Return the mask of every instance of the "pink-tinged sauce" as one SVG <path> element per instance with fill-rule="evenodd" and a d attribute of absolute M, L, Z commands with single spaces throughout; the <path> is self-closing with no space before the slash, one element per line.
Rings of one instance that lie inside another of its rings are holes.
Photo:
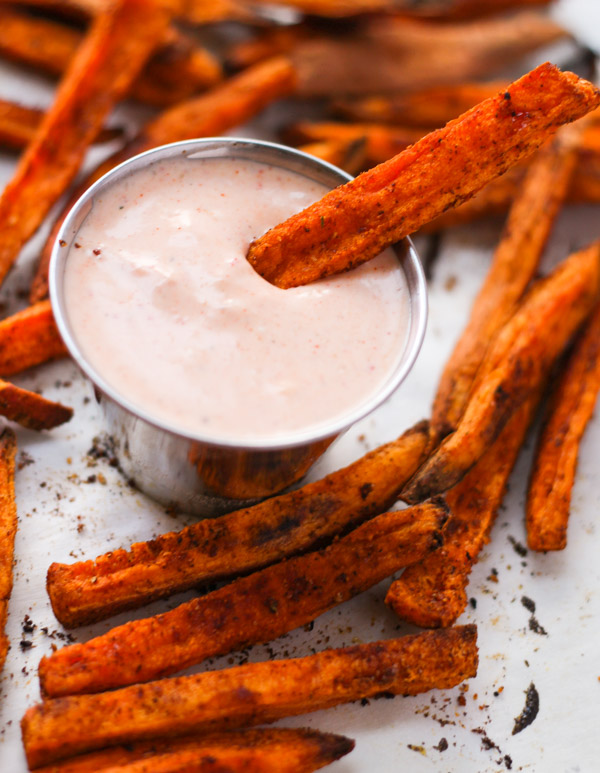
<path fill-rule="evenodd" d="M 404 350 L 409 321 L 409 301 L 405 277 L 391 249 L 355 271 L 303 287 L 282 291 L 263 280 L 244 259 L 251 240 L 322 196 L 326 188 L 298 174 L 250 161 L 230 159 L 181 159 L 152 164 L 100 193 L 70 247 L 65 274 L 65 302 L 71 329 L 86 359 L 115 391 L 157 420 L 185 433 L 226 440 L 280 439 L 343 417 L 373 396 L 389 378 Z"/>

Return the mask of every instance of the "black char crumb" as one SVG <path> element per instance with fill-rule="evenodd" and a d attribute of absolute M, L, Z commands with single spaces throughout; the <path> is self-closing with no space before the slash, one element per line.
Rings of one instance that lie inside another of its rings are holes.
<path fill-rule="evenodd" d="M 447 750 L 449 745 L 447 739 L 444 737 L 442 737 L 437 745 L 432 747 L 440 752 Z"/>
<path fill-rule="evenodd" d="M 528 555 L 528 549 L 524 547 L 521 543 L 511 536 L 509 536 L 508 539 L 517 554 L 524 558 Z"/>
<path fill-rule="evenodd" d="M 536 617 L 532 615 L 529 620 L 529 629 L 533 632 L 540 635 L 547 636 L 547 632 L 544 628 L 539 622 Z"/>
<path fill-rule="evenodd" d="M 521 603 L 530 613 L 535 613 L 536 609 L 535 601 L 526 596 L 521 596 Z"/>
<path fill-rule="evenodd" d="M 515 723 L 512 731 L 512 735 L 519 733 L 531 724 L 537 717 L 539 710 L 539 695 L 535 686 L 532 681 L 525 692 L 526 697 L 525 706 L 523 710 L 517 718 L 515 718 Z"/>
<path fill-rule="evenodd" d="M 477 607 L 477 600 L 473 597 L 469 599 L 470 606 L 474 609 L 478 608 Z"/>

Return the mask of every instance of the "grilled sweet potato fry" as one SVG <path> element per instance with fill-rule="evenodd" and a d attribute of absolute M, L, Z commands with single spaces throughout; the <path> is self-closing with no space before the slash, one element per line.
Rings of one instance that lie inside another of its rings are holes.
<path fill-rule="evenodd" d="M 34 430 L 50 429 L 70 420 L 73 414 L 73 409 L 63 405 L 49 400 L 36 393 L 18 387 L 13 384 L 0 379 L 0 414 L 24 427 Z"/>
<path fill-rule="evenodd" d="M 459 482 L 483 455 L 501 431 L 509 416 L 538 388 L 551 365 L 564 349 L 595 304 L 600 287 L 600 244 L 596 244 L 572 255 L 548 276 L 530 290 L 516 313 L 500 331 L 487 352 L 478 372 L 468 404 L 455 432 L 447 437 L 401 493 L 401 498 L 412 503 L 447 490 Z"/>
<path fill-rule="evenodd" d="M 2 671 L 7 655 L 9 642 L 5 632 L 9 601 L 13 584 L 14 541 L 17 528 L 17 516 L 14 489 L 14 480 L 16 445 L 16 439 L 12 429 L 5 428 L 0 436 L 0 671 Z"/>
<path fill-rule="evenodd" d="M 503 234 L 495 252 L 493 262 L 473 305 L 468 322 L 444 369 L 434 401 L 432 417 L 432 429 L 441 439 L 454 430 L 464 411 L 477 372 L 490 342 L 496 333 L 514 313 L 518 303 L 535 273 L 555 219 L 565 198 L 577 159 L 577 146 L 583 127 L 575 125 L 563 128 L 549 145 L 542 149 L 531 163 L 519 192 L 513 202 Z"/>
<path fill-rule="evenodd" d="M 286 58 L 276 58 L 260 64 L 232 78 L 205 94 L 170 108 L 148 123 L 131 142 L 96 168 L 76 190 L 63 210 L 45 244 L 37 271 L 31 286 L 30 301 L 34 303 L 47 297 L 48 292 L 47 277 L 51 251 L 58 231 L 69 209 L 83 191 L 104 174 L 123 161 L 139 153 L 160 145 L 196 137 L 215 136 L 249 119 L 273 101 L 292 92 L 295 84 L 294 68 Z"/>
<path fill-rule="evenodd" d="M 326 651 L 304 658 L 257 663 L 139 685 L 97 695 L 74 696 L 45 702 L 28 709 L 22 721 L 23 740 L 29 765 L 35 767 L 74 753 L 164 735 L 186 734 L 193 731 L 247 726 L 273 721 L 279 718 L 313 711 L 385 692 L 396 694 L 416 694 L 435 688 L 449 688 L 474 675 L 477 669 L 476 627 L 471 625 L 423 633 L 398 639 Z"/>
<path fill-rule="evenodd" d="M 526 513 L 527 541 L 531 550 L 561 550 L 566 547 L 571 491 L 574 481 L 579 445 L 587 424 L 593 413 L 600 385 L 600 306 L 597 306 L 566 362 L 554 388 L 543 428 L 539 438 L 529 486 Z"/>
<path fill-rule="evenodd" d="M 299 149 L 322 160 L 341 168 L 349 173 L 354 175 L 366 167 L 366 139 L 362 137 L 352 140 L 326 140 L 319 142 L 310 143 L 300 146 Z"/>
<path fill-rule="evenodd" d="M 552 65 L 545 63 L 510 86 L 508 90 L 474 108 L 442 129 L 431 133 L 397 156 L 327 194 L 317 202 L 269 231 L 251 245 L 247 259 L 263 277 L 282 288 L 300 285 L 351 268 L 376 256 L 382 249 L 410 233 L 446 210 L 468 199 L 485 184 L 531 153 L 562 124 L 579 118 L 600 104 L 600 91 L 570 73 L 562 73 Z"/>
<path fill-rule="evenodd" d="M 141 742 L 82 755 L 37 769 L 37 773 L 118 773 L 181 773 L 188 770 L 210 773 L 299 773 L 307 773 L 318 769 L 349 753 L 354 748 L 354 742 L 346 737 L 309 729 L 273 728 L 262 728 L 203 734 L 178 738 Z"/>
<path fill-rule="evenodd" d="M 28 368 L 50 360 L 67 356 L 68 352 L 58 332 L 49 301 L 42 301 L 0 321 L 0 376 L 6 376 L 18 373 Z"/>
<path fill-rule="evenodd" d="M 130 95 L 142 102 L 157 106 L 169 105 L 190 97 L 193 93 L 206 89 L 220 80 L 222 73 L 220 65 L 212 55 L 189 38 L 173 28 L 166 30 L 163 39 L 144 70 L 131 85 Z M 45 74 L 60 76 L 66 71 L 81 42 L 82 34 L 77 29 L 40 17 L 34 17 L 2 5 L 0 9 L 0 25 L 2 32 L 0 39 L 0 55 L 19 63 L 41 70 Z"/>
<path fill-rule="evenodd" d="M 451 514 L 443 530 L 444 544 L 436 553 L 409 567 L 391 584 L 385 602 L 403 619 L 422 627 L 444 627 L 452 625 L 464 610 L 468 601 L 465 590 L 470 571 L 484 545 L 489 539 L 489 534 L 505 492 L 508 479 L 516 460 L 538 401 L 537 396 L 528 400 L 515 412 L 493 444 L 466 476 L 445 495 Z"/>
<path fill-rule="evenodd" d="M 248 644 L 268 641 L 312 620 L 328 609 L 362 592 L 404 566 L 417 561 L 439 546 L 439 532 L 448 514 L 442 503 L 426 503 L 420 506 L 378 516 L 326 548 L 275 564 L 158 616 L 128 623 L 83 644 L 76 644 L 59 650 L 40 662 L 39 673 L 43 693 L 52 697 L 101 690 L 167 675 L 217 654 L 223 654 Z"/>
<path fill-rule="evenodd" d="M 313 549 L 390 507 L 404 484 L 415 472 L 427 456 L 429 441 L 428 423 L 421 422 L 397 439 L 369 453 L 354 463 L 298 490 L 269 499 L 254 506 L 216 518 L 202 520 L 180 531 L 164 534 L 149 542 L 134 544 L 129 551 L 117 550 L 95 559 L 70 565 L 53 563 L 48 570 L 47 587 L 55 615 L 64 626 L 71 627 L 105 618 L 120 611 L 214 580 L 230 579 L 258 569 L 298 553 Z"/>
<path fill-rule="evenodd" d="M 14 175 L 0 198 L 0 230 L 2 234 L 0 245 L 0 281 L 5 277 L 23 245 L 35 232 L 52 206 L 63 193 L 77 172 L 86 150 L 97 135 L 114 103 L 124 95 L 151 52 L 164 35 L 168 19 L 155 0 L 118 0 L 107 13 L 98 16 L 72 62 L 59 87 L 54 103 L 46 115 L 35 138 L 21 158 Z M 81 113 L 85 106 L 86 121 L 81 121 Z"/>

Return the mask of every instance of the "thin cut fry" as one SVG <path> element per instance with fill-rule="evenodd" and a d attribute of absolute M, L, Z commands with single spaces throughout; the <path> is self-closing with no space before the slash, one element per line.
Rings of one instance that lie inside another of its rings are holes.
<path fill-rule="evenodd" d="M 215 84 L 222 76 L 221 67 L 211 54 L 197 45 L 188 37 L 173 29 L 166 30 L 158 48 L 149 60 L 146 68 L 131 85 L 130 95 L 142 102 L 157 106 L 173 104 Z M 2 32 L 0 39 L 0 55 L 19 63 L 41 70 L 45 74 L 60 76 L 66 71 L 82 40 L 82 33 L 75 29 L 51 20 L 26 14 L 4 6 L 0 10 L 0 25 Z"/>
<path fill-rule="evenodd" d="M 533 465 L 527 500 L 526 521 L 528 546 L 533 550 L 563 550 L 566 546 L 571 494 L 576 469 L 579 445 L 587 424 L 593 413 L 600 384 L 600 306 L 597 306 L 562 370 L 552 395 L 543 429 L 540 436 Z"/>
<path fill-rule="evenodd" d="M 43 693 L 52 697 L 102 690 L 168 675 L 217 654 L 223 654 L 253 643 L 268 641 L 311 621 L 318 615 L 367 589 L 404 566 L 417 561 L 439 546 L 439 532 L 448 514 L 442 503 L 426 503 L 420 506 L 378 516 L 326 548 L 275 564 L 158 616 L 128 623 L 85 643 L 65 647 L 40 662 L 39 675 Z"/>
<path fill-rule="evenodd" d="M 44 246 L 38 268 L 31 287 L 30 299 L 32 303 L 45 299 L 48 294 L 47 274 L 52 248 L 63 220 L 72 205 L 83 191 L 104 174 L 123 161 L 146 150 L 165 144 L 197 137 L 218 136 L 228 129 L 247 121 L 273 101 L 293 92 L 295 83 L 294 69 L 289 61 L 284 58 L 276 58 L 260 64 L 234 77 L 201 96 L 170 108 L 144 126 L 137 136 L 121 150 L 102 163 L 76 190 L 58 218 Z"/>
<path fill-rule="evenodd" d="M 0 321 L 0 376 L 12 375 L 50 360 L 67 356 L 68 352 L 57 329 L 49 301 L 43 301 Z"/>
<path fill-rule="evenodd" d="M 512 205 L 502 237 L 495 251 L 493 262 L 473 305 L 468 322 L 444 369 L 433 404 L 432 429 L 441 439 L 455 429 L 466 407 L 476 374 L 491 340 L 513 314 L 530 281 L 534 276 L 555 219 L 565 198 L 577 157 L 577 146 L 583 127 L 577 125 L 564 128 L 549 145 L 540 151 L 530 165 L 522 186 Z"/>
<path fill-rule="evenodd" d="M 37 430 L 50 429 L 71 420 L 74 409 L 49 400 L 36 393 L 18 387 L 13 384 L 0 379 L 0 414 L 28 429 Z"/>
<path fill-rule="evenodd" d="M 53 563 L 48 570 L 47 588 L 55 615 L 64 626 L 71 627 L 103 619 L 119 612 L 211 581 L 229 579 L 251 572 L 295 554 L 316 548 L 390 507 L 404 484 L 414 473 L 427 456 L 429 442 L 429 428 L 427 422 L 421 422 L 397 439 L 369 453 L 354 463 L 298 490 L 269 499 L 254 506 L 216 518 L 202 520 L 180 531 L 164 534 L 149 542 L 134 544 L 129 551 L 122 550 L 112 551 L 92 561 L 78 562 L 71 565 Z"/>
<path fill-rule="evenodd" d="M 505 492 L 508 479 L 516 460 L 538 400 L 537 396 L 526 401 L 512 416 L 494 443 L 460 483 L 447 493 L 446 500 L 452 513 L 444 528 L 444 545 L 422 561 L 407 568 L 398 579 L 391 584 L 385 602 L 403 619 L 422 627 L 444 627 L 452 625 L 464 610 L 467 604 L 466 587 L 471 569 L 483 547 L 489 541 L 489 534 Z"/>
<path fill-rule="evenodd" d="M 334 273 L 347 270 L 376 256 L 382 249 L 412 232 L 444 211 L 468 199 L 485 184 L 531 153 L 562 124 L 575 120 L 600 104 L 600 91 L 571 73 L 561 73 L 554 65 L 544 64 L 519 80 L 506 91 L 474 108 L 442 129 L 431 133 L 396 157 L 327 194 L 318 202 L 269 231 L 251 245 L 247 259 L 263 277 L 282 288 L 304 284 Z"/>
<path fill-rule="evenodd" d="M 572 255 L 528 293 L 518 311 L 499 332 L 482 362 L 466 409 L 455 432 L 447 437 L 409 483 L 400 496 L 407 502 L 412 503 L 447 490 L 456 484 L 483 455 L 501 431 L 508 418 L 539 386 L 551 365 L 564 349 L 595 304 L 600 286 L 600 245 L 596 244 Z"/>
<path fill-rule="evenodd" d="M 327 140 L 319 142 L 310 143 L 300 146 L 299 149 L 322 160 L 334 165 L 354 175 L 367 166 L 366 159 L 366 140 L 363 136 L 353 140 Z"/>
<path fill-rule="evenodd" d="M 385 692 L 402 695 L 415 694 L 434 688 L 449 688 L 474 675 L 477 669 L 476 627 L 471 625 L 323 652 L 304 658 L 256 663 L 135 686 L 112 692 L 50 700 L 30 708 L 22 719 L 22 734 L 29 766 L 35 767 L 74 753 L 160 736 L 262 724 L 282 717 L 306 713 Z"/>
<path fill-rule="evenodd" d="M 20 150 L 26 147 L 34 138 L 44 116 L 44 112 L 38 109 L 24 106 L 4 100 L 0 100 L 0 147 L 8 148 L 14 150 Z M 102 130 L 96 138 L 95 142 L 103 142 L 110 141 L 121 136 L 122 132 L 119 128 L 107 128 Z"/>
<path fill-rule="evenodd" d="M 17 516 L 14 491 L 14 479 L 16 444 L 16 437 L 11 429 L 5 428 L 0 436 L 0 673 L 7 657 L 9 642 L 5 630 L 7 618 L 9 601 L 13 584 L 14 543 L 17 526 Z"/>
<path fill-rule="evenodd" d="M 127 93 L 130 84 L 159 40 L 163 37 L 167 23 L 166 15 L 153 0 L 119 0 L 108 13 L 98 16 L 72 62 L 59 87 L 54 103 L 44 119 L 35 139 L 21 158 L 14 175 L 0 198 L 0 281 L 4 279 L 23 245 L 35 232 L 51 208 L 68 186 L 78 170 L 86 150 L 97 135 L 114 103 Z M 81 113 L 85 106 L 86 121 L 81 120 Z"/>
<path fill-rule="evenodd" d="M 309 729 L 273 728 L 262 728 L 185 736 L 180 738 L 141 742 L 90 753 L 36 769 L 36 773 L 140 773 L 179 773 L 190 770 L 199 773 L 279 773 L 307 773 L 318 769 L 349 753 L 354 747 L 354 742 L 346 737 Z"/>

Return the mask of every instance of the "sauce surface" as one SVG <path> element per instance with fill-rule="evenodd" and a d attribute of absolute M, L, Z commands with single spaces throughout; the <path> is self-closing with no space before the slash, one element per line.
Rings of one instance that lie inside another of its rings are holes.
<path fill-rule="evenodd" d="M 262 279 L 244 259 L 251 240 L 322 196 L 327 188 L 297 173 L 251 161 L 221 158 L 196 160 L 182 158 L 157 162 L 102 191 L 71 244 L 65 271 L 65 304 L 71 329 L 85 358 L 117 393 L 173 429 L 204 437 L 240 441 L 280 439 L 342 417 L 374 395 L 386 382 L 403 354 L 409 322 L 409 298 L 404 274 L 391 250 L 352 272 L 303 287 L 282 291 Z"/>

